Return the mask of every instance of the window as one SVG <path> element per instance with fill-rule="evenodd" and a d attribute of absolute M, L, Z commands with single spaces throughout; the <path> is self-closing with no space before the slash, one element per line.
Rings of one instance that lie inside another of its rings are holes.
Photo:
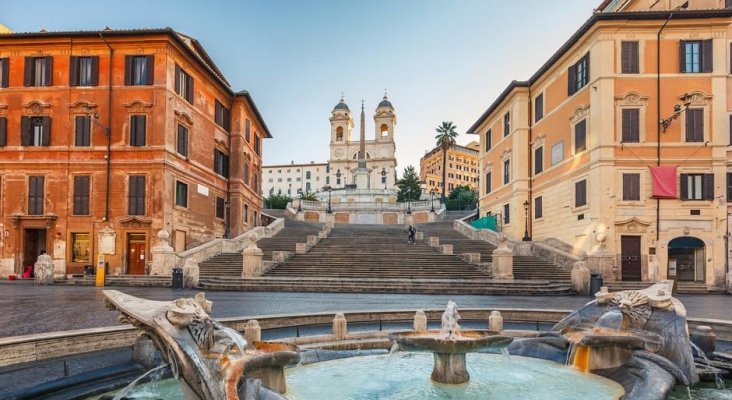
<path fill-rule="evenodd" d="M 504 185 L 509 183 L 510 181 L 510 160 L 505 160 L 503 163 L 503 183 Z"/>
<path fill-rule="evenodd" d="M 73 197 L 74 201 L 73 206 L 73 215 L 90 215 L 89 208 L 90 182 L 90 176 L 74 176 L 74 190 Z"/>
<path fill-rule="evenodd" d="M 84 57 L 70 56 L 70 63 L 69 86 L 98 86 L 98 72 L 99 58 L 98 56 Z"/>
<path fill-rule="evenodd" d="M 504 114 L 503 121 L 503 136 L 506 137 L 510 132 L 510 112 L 508 112 Z"/>
<path fill-rule="evenodd" d="M 487 172 L 485 175 L 485 193 L 488 194 L 492 191 L 492 174 L 491 172 Z"/>
<path fill-rule="evenodd" d="M 575 137 L 574 135 L 575 143 L 575 154 L 579 153 L 586 150 L 586 120 L 583 120 L 575 124 Z"/>
<path fill-rule="evenodd" d="M 694 109 L 688 108 L 685 113 L 685 136 L 686 142 L 704 142 L 704 123 L 703 119 L 704 109 Z"/>
<path fill-rule="evenodd" d="M 43 57 L 25 57 L 24 86 L 30 87 L 45 86 L 52 86 L 52 70 L 53 58 L 49 56 Z"/>
<path fill-rule="evenodd" d="M 7 58 L 0 58 L 0 88 L 7 88 L 9 85 L 9 58 L 5 57 Z"/>
<path fill-rule="evenodd" d="M 535 120 L 533 121 L 537 122 L 543 118 L 544 112 L 544 106 L 543 93 L 541 94 L 535 98 L 534 110 L 535 114 Z"/>
<path fill-rule="evenodd" d="M 306 171 L 306 179 L 311 179 L 311 171 Z"/>
<path fill-rule="evenodd" d="M 75 116 L 75 146 L 79 147 L 83 147 L 90 146 L 90 139 L 91 117 L 87 116 Z"/>
<path fill-rule="evenodd" d="M 125 58 L 125 85 L 131 85 L 135 86 L 140 85 L 153 85 L 154 69 L 154 55 L 140 56 L 135 56 L 127 55 Z"/>
<path fill-rule="evenodd" d="M 727 202 L 732 202 L 732 173 L 728 172 L 726 175 L 727 193 Z"/>
<path fill-rule="evenodd" d="M 534 199 L 534 219 L 538 219 L 543 217 L 543 200 L 541 196 L 539 196 Z"/>
<path fill-rule="evenodd" d="M 306 192 L 310 192 L 311 188 L 311 186 L 310 182 L 306 182 Z M 385 179 L 383 177 L 382 179 L 382 183 L 384 183 Z"/>
<path fill-rule="evenodd" d="M 589 52 L 575 64 L 569 67 L 568 72 L 568 95 L 571 96 L 587 85 L 590 76 L 589 65 Z"/>
<path fill-rule="evenodd" d="M 640 200 L 640 174 L 634 173 L 630 173 L 626 174 L 622 174 L 622 197 L 623 201 L 636 201 Z"/>
<path fill-rule="evenodd" d="M 194 80 L 191 75 L 186 72 L 177 64 L 175 66 L 175 92 L 185 98 L 189 103 L 193 104 L 194 86 Z"/>
<path fill-rule="evenodd" d="M 132 115 L 130 118 L 130 146 L 145 146 L 146 138 L 146 115 Z"/>
<path fill-rule="evenodd" d="M 216 218 L 223 219 L 225 218 L 225 203 L 223 198 L 217 197 L 216 196 L 215 207 L 215 212 Z"/>
<path fill-rule="evenodd" d="M 621 44 L 621 73 L 626 74 L 635 74 L 639 73 L 639 41 L 622 41 Z"/>
<path fill-rule="evenodd" d="M 713 200 L 714 196 L 714 174 L 680 174 L 680 196 L 681 200 Z"/>
<path fill-rule="evenodd" d="M 713 53 L 712 48 L 712 39 L 707 40 L 679 41 L 679 48 L 680 72 L 687 73 L 712 72 L 712 57 Z"/>
<path fill-rule="evenodd" d="M 325 181 L 326 185 L 329 185 L 330 183 L 329 175 L 328 177 L 327 175 Z"/>
<path fill-rule="evenodd" d="M 89 263 L 91 255 L 91 235 L 88 233 L 71 233 L 71 261 L 78 263 Z"/>
<path fill-rule="evenodd" d="M 229 176 L 229 156 L 217 149 L 215 149 L 214 154 L 214 172 L 221 176 L 228 178 Z M 248 164 L 245 164 L 245 168 L 248 167 Z"/>
<path fill-rule="evenodd" d="M 535 175 L 539 174 L 544 171 L 543 170 L 543 146 L 539 147 L 534 150 L 534 173 Z"/>
<path fill-rule="evenodd" d="M 245 185 L 249 186 L 250 172 L 250 163 L 248 157 L 245 157 L 243 169 L 243 180 Z M 291 178 L 288 178 L 289 182 Z"/>
<path fill-rule="evenodd" d="M 28 215 L 42 215 L 44 212 L 44 176 L 29 176 L 28 191 Z"/>
<path fill-rule="evenodd" d="M 185 183 L 180 181 L 176 181 L 175 194 L 175 205 L 186 208 L 188 207 L 188 185 Z"/>
<path fill-rule="evenodd" d="M 503 221 L 505 225 L 511 224 L 510 223 L 510 205 L 508 204 L 504 204 L 503 209 Z"/>
<path fill-rule="evenodd" d="M 627 108 L 622 110 L 622 137 L 621 141 L 624 143 L 637 143 L 640 141 L 639 134 L 639 125 L 640 127 L 639 116 L 640 110 L 636 108 Z"/>
<path fill-rule="evenodd" d="M 178 123 L 177 128 L 177 139 L 176 144 L 177 142 L 176 149 L 177 153 L 184 157 L 188 157 L 188 129 L 184 126 Z"/>
<path fill-rule="evenodd" d="M 215 120 L 216 124 L 225 129 L 227 132 L 230 131 L 230 110 L 223 105 L 222 103 L 217 100 L 215 102 Z"/>
<path fill-rule="evenodd" d="M 129 179 L 128 208 L 129 215 L 145 215 L 145 176 L 130 176 Z"/>
<path fill-rule="evenodd" d="M 732 115 L 730 115 L 729 118 L 729 140 L 728 145 L 732 146 Z M 2 123 L 0 120 L 0 136 L 4 134 L 3 133 Z M 4 140 L 3 142 L 2 137 L 0 137 L 0 146 L 4 146 Z"/>
<path fill-rule="evenodd" d="M 575 207 L 581 207 L 587 205 L 586 179 L 575 183 Z"/>
<path fill-rule="evenodd" d="M 0 147 L 3 147 L 7 145 L 7 118 L 5 117 L 0 117 Z"/>
<path fill-rule="evenodd" d="M 249 205 L 245 203 L 244 205 L 244 209 L 243 214 L 245 224 L 246 223 L 248 223 Z M 290 190 L 288 188 L 288 194 L 290 194 Z"/>
<path fill-rule="evenodd" d="M 254 138 L 255 143 L 254 146 L 255 153 L 258 155 L 261 155 L 261 139 L 259 136 L 255 135 Z"/>
<path fill-rule="evenodd" d="M 245 139 L 247 143 L 250 143 L 250 136 L 251 124 L 249 119 L 246 119 L 245 124 Z"/>
<path fill-rule="evenodd" d="M 21 117 L 21 146 L 49 146 L 50 144 L 51 117 L 25 117 Z"/>
<path fill-rule="evenodd" d="M 551 164 L 552 166 L 557 164 L 563 160 L 563 141 L 559 141 L 552 146 L 551 153 Z"/>

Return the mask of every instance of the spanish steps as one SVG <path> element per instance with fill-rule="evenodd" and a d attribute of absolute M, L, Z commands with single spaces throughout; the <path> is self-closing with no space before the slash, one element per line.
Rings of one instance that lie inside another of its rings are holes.
<path fill-rule="evenodd" d="M 550 282 L 546 279 L 536 280 L 492 281 L 488 272 L 476 265 L 469 264 L 457 255 L 440 254 L 423 240 L 413 244 L 407 243 L 407 229 L 401 225 L 343 225 L 337 224 L 327 238 L 323 239 L 306 253 L 296 254 L 284 262 L 277 265 L 259 278 L 241 278 L 242 255 L 238 254 L 227 254 L 217 256 L 200 264 L 200 286 L 207 289 L 230 290 L 277 291 L 369 292 L 477 294 L 565 294 L 570 292 L 569 282 Z M 285 228 L 272 238 L 259 240 L 258 245 L 265 253 L 265 260 L 271 260 L 271 250 L 295 251 L 295 243 L 305 243 L 307 235 L 317 234 L 321 224 L 316 224 L 286 220 Z M 462 236 L 446 223 L 424 225 L 425 230 L 435 225 L 434 229 L 441 234 Z"/>

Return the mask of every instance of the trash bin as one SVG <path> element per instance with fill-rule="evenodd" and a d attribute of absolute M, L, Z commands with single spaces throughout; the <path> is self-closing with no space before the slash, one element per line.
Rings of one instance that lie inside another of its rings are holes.
<path fill-rule="evenodd" d="M 172 288 L 175 289 L 183 289 L 183 270 L 180 268 L 173 268 L 172 271 Z"/>
<path fill-rule="evenodd" d="M 84 265 L 84 275 L 88 276 L 95 275 L 96 272 L 94 266 L 90 264 L 86 265 Z"/>
<path fill-rule="evenodd" d="M 603 285 L 603 279 L 602 274 L 596 273 L 592 273 L 590 276 L 590 296 L 594 296 L 597 292 L 600 292 L 601 288 Z"/>

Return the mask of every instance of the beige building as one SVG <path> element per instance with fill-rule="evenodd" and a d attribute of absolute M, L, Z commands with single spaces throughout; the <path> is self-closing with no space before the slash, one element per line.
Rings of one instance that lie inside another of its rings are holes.
<path fill-rule="evenodd" d="M 662 0 L 651 4 L 644 0 L 606 1 L 528 81 L 512 81 L 468 131 L 481 137 L 481 165 L 480 214 L 500 214 L 505 233 L 520 240 L 527 226 L 533 240 L 558 239 L 588 253 L 610 255 L 614 267 L 603 270 L 606 279 L 650 281 L 672 277 L 713 287 L 723 286 L 727 269 L 728 205 L 730 190 L 730 154 L 732 110 L 730 99 L 732 40 L 732 13 L 723 0 L 689 0 L 687 9 L 672 9 L 683 2 Z"/>
<path fill-rule="evenodd" d="M 455 144 L 447 151 L 446 180 L 446 195 L 453 191 L 456 186 L 468 186 L 474 190 L 478 190 L 479 178 L 479 164 L 480 146 L 479 142 L 473 141 L 464 146 Z M 424 155 L 420 160 L 420 181 L 425 193 L 429 193 L 434 190 L 435 193 L 441 193 L 442 181 L 443 152 L 440 147 L 436 147 Z"/>
<path fill-rule="evenodd" d="M 289 164 L 265 166 L 262 167 L 263 177 L 262 193 L 265 197 L 274 194 L 280 193 L 295 197 L 301 192 L 321 192 L 324 186 L 330 185 L 329 168 L 328 163 L 316 163 L 312 161 L 307 164 Z"/>

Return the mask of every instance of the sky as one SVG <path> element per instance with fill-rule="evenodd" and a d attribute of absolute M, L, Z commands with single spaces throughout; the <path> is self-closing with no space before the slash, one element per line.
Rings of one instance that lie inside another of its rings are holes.
<path fill-rule="evenodd" d="M 395 134 L 398 169 L 413 165 L 418 168 L 420 157 L 435 146 L 435 128 L 443 121 L 452 121 L 458 126 L 458 144 L 465 144 L 479 137 L 464 134 L 512 80 L 526 80 L 589 18 L 600 0 L 464 0 L 448 1 L 426 0 L 286 0 L 192 1 L 134 0 L 116 1 L 0 0 L 0 23 L 17 32 L 85 30 L 170 27 L 199 40 L 235 90 L 249 90 L 273 136 L 264 143 L 264 164 L 326 162 L 329 155 L 330 113 L 343 94 L 351 110 L 356 112 L 365 100 L 367 139 L 374 136 L 373 114 L 386 90 L 398 116 Z M 359 121 L 356 114 L 354 136 L 359 134 Z"/>

